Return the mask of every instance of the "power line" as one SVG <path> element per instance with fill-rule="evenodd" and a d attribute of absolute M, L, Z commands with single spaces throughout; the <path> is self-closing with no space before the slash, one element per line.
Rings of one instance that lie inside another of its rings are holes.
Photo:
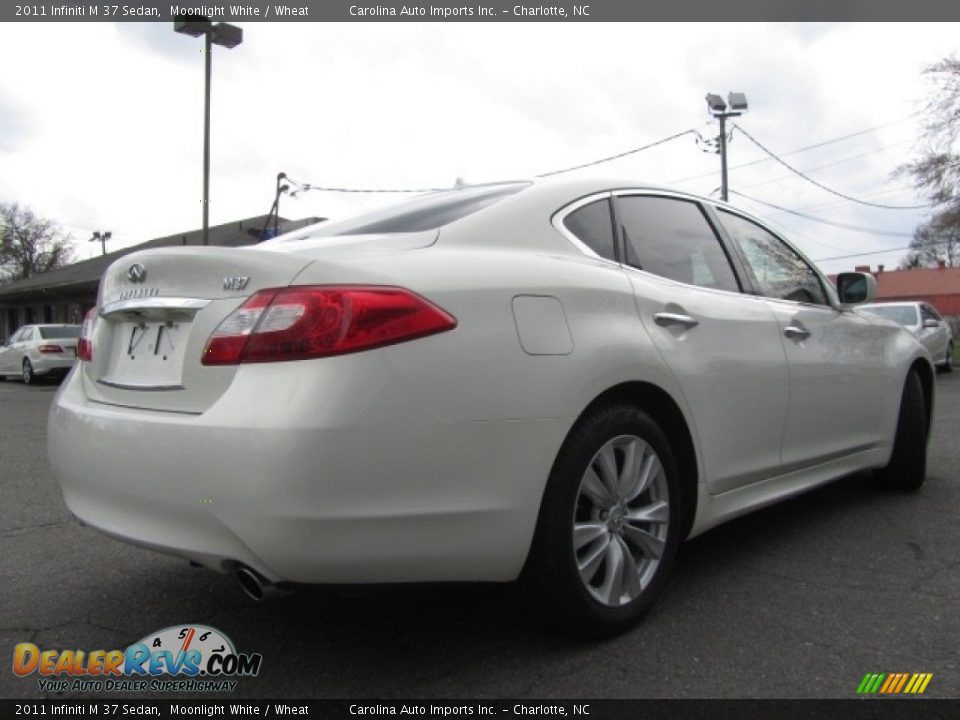
<path fill-rule="evenodd" d="M 649 149 L 689 134 L 696 134 L 703 126 L 682 131 L 648 144 L 590 162 L 535 175 L 534 177 L 540 178 L 547 177 L 593 166 L 614 160 Z"/>
<path fill-rule="evenodd" d="M 882 151 L 914 142 L 912 138 L 888 145 L 879 147 L 869 151 L 837 160 L 811 168 L 806 168 L 803 172 L 807 173 L 825 169 L 866 157 L 876 154 Z M 797 178 L 796 174 L 784 175 L 741 187 L 744 189 L 748 189 L 786 180 Z M 863 195 L 869 197 L 869 193 Z"/>
<path fill-rule="evenodd" d="M 835 260 L 846 259 L 869 255 L 877 255 L 898 252 L 905 252 L 915 249 L 909 246 L 904 247 L 899 247 L 882 250 L 861 252 L 845 255 L 822 258 L 813 259 L 814 262 L 822 262 Z M 951 241 L 939 241 L 941 242 L 930 243 L 924 246 L 924 249 L 947 244 Z"/>
<path fill-rule="evenodd" d="M 909 119 L 913 115 L 906 115 L 896 120 L 880 125 L 868 128 L 790 151 L 782 154 L 782 157 L 785 157 L 808 151 L 867 134 L 892 126 Z M 756 165 L 771 161 L 771 157 L 765 157 L 730 167 L 730 170 L 739 169 Z M 701 174 L 680 179 L 668 181 L 672 184 L 684 182 L 691 180 L 698 179 L 715 175 L 715 171 Z"/>
<path fill-rule="evenodd" d="M 682 131 L 647 144 L 589 162 L 534 175 L 535 178 L 543 178 L 590 167 L 615 160 L 653 148 L 689 134 L 696 134 L 703 126 Z M 406 189 L 393 188 L 389 189 L 379 188 L 373 189 L 324 186 L 310 183 L 300 183 L 289 180 L 299 188 L 293 193 L 310 191 L 349 193 L 424 193 L 444 191 L 452 188 L 428 188 Z"/>
<path fill-rule="evenodd" d="M 824 247 L 836 251 L 845 251 L 846 248 L 839 247 L 808 236 L 793 228 L 788 229 L 776 221 L 766 217 L 765 213 L 754 210 L 754 214 L 775 229 L 778 229 L 784 235 L 791 238 L 798 238 Z M 744 198 L 750 203 L 752 207 L 762 207 L 748 198 Z"/>
<path fill-rule="evenodd" d="M 735 190 L 730 190 L 731 193 L 760 204 L 805 219 L 821 223 L 848 230 L 876 235 L 892 237 L 913 237 L 913 233 L 906 233 L 896 232 L 847 224 L 818 217 L 783 207 L 745 194 Z"/>
<path fill-rule="evenodd" d="M 799 171 L 767 148 L 740 126 L 736 123 L 734 127 L 765 153 L 792 172 L 825 191 L 854 203 L 878 208 L 896 210 L 912 210 L 930 208 L 929 204 L 906 206 L 889 205 L 869 202 L 843 193 L 833 189 Z"/>
<path fill-rule="evenodd" d="M 289 178 L 288 180 L 299 187 L 291 194 L 294 195 L 300 192 L 312 191 L 346 193 L 368 193 L 372 194 L 387 193 L 395 194 L 398 193 L 428 193 L 449 190 L 452 188 L 430 188 L 408 189 L 366 189 L 322 186 L 309 183 L 298 183 Z"/>
<path fill-rule="evenodd" d="M 867 193 L 863 193 L 862 197 L 872 197 L 884 195 L 903 193 L 915 193 L 915 188 L 909 187 L 895 187 L 891 188 L 885 188 L 873 191 Z M 841 206 L 845 204 L 846 200 L 832 200 L 826 202 L 797 207 L 796 210 L 801 211 Z"/>

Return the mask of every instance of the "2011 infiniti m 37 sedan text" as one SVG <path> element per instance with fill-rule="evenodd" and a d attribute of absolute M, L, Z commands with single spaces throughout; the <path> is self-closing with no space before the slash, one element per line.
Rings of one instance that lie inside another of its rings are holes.
<path fill-rule="evenodd" d="M 548 617 L 574 632 L 599 636 L 624 630 L 646 613 L 662 588 L 680 542 L 715 525 L 857 470 L 874 469 L 880 482 L 904 490 L 922 485 L 934 390 L 931 358 L 915 337 L 894 324 L 854 307 L 874 299 L 874 279 L 843 272 L 834 288 L 805 257 L 766 225 L 727 204 L 641 184 L 595 180 L 495 183 L 432 193 L 346 220 L 311 226 L 250 248 L 156 248 L 116 260 L 102 279 L 98 304 L 84 322 L 76 367 L 60 389 L 49 416 L 49 455 L 68 507 L 83 522 L 118 539 L 193 560 L 218 572 L 236 573 L 255 596 L 280 583 L 366 583 L 516 580 Z"/>

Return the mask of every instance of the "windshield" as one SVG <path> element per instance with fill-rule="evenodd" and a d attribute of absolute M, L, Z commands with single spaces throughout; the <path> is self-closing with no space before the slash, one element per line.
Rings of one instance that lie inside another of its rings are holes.
<path fill-rule="evenodd" d="M 80 334 L 80 325 L 64 325 L 62 326 L 50 326 L 38 328 L 42 339 L 51 339 L 64 338 L 62 339 L 78 338 Z"/>
<path fill-rule="evenodd" d="M 316 227 L 309 237 L 326 237 L 350 235 L 408 233 L 434 230 L 485 208 L 528 187 L 531 183 L 517 182 L 471 187 L 438 192 L 416 197 L 388 207 L 371 211 L 340 221 L 325 223 Z M 299 232 L 295 237 L 278 241 L 285 242 L 304 239 Z"/>
<path fill-rule="evenodd" d="M 870 313 L 898 323 L 905 326 L 917 325 L 917 319 L 916 308 L 912 306 L 873 306 L 862 308 L 866 311 Z"/>

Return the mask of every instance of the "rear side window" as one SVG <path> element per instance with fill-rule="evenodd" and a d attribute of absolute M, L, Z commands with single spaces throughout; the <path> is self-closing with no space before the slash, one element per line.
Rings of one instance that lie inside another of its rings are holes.
<path fill-rule="evenodd" d="M 513 195 L 528 187 L 530 183 L 507 183 L 495 185 L 472 187 L 439 192 L 410 199 L 392 206 L 368 212 L 340 221 L 320 225 L 310 237 L 326 237 L 350 235 L 406 233 L 434 230 L 486 208 L 505 198 Z"/>
<path fill-rule="evenodd" d="M 610 260 L 615 260 L 613 224 L 609 199 L 604 198 L 587 204 L 570 213 L 564 218 L 563 223 L 567 230 L 601 257 Z"/>
<path fill-rule="evenodd" d="M 690 201 L 652 196 L 621 196 L 616 199 L 624 237 L 627 264 L 657 275 L 683 283 L 739 293 L 740 287 L 729 260 L 716 235 L 699 206 Z"/>
<path fill-rule="evenodd" d="M 80 330 L 80 326 L 54 326 L 50 327 L 44 327 L 38 328 L 42 339 L 47 339 L 62 338 L 67 339 L 79 337 Z"/>

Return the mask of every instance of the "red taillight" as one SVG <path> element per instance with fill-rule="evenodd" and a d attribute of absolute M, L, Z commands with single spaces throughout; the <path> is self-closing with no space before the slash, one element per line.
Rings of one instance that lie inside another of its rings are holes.
<path fill-rule="evenodd" d="M 354 286 L 302 286 L 259 291 L 221 322 L 207 342 L 202 359 L 204 366 L 306 359 L 355 352 L 411 340 L 452 329 L 456 326 L 455 318 L 420 296 L 402 288 Z"/>
<path fill-rule="evenodd" d="M 94 325 L 97 317 L 97 308 L 89 310 L 84 319 L 78 341 L 76 350 L 77 358 L 84 361 L 92 361 L 93 350 L 92 337 Z"/>
<path fill-rule="evenodd" d="M 60 345 L 50 344 L 39 345 L 38 350 L 41 353 L 60 353 L 64 352 L 63 348 Z"/>

